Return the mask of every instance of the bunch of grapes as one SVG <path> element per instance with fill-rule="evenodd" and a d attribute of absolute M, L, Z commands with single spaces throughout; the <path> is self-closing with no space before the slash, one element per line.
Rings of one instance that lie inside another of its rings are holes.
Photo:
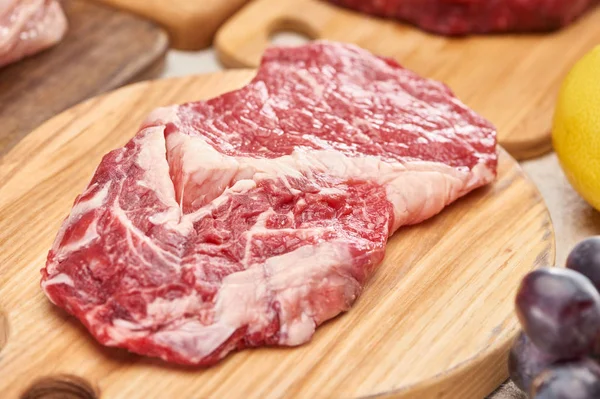
<path fill-rule="evenodd" d="M 600 236 L 587 239 L 576 246 L 567 258 L 567 268 L 541 268 L 530 273 L 523 279 L 516 298 L 516 308 L 523 330 L 514 342 L 509 359 L 510 376 L 517 386 L 535 399 L 589 399 L 600 398 L 600 298 Z"/>

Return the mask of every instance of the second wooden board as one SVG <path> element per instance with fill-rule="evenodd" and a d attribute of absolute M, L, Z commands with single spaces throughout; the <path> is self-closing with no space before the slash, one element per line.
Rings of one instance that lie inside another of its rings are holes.
<path fill-rule="evenodd" d="M 210 46 L 214 35 L 220 26 L 224 22 L 249 0 L 172 0 L 168 1 L 162 0 L 97 0 L 115 7 L 135 13 L 159 23 L 169 32 L 171 44 L 174 48 L 182 50 L 197 50 Z"/>
<path fill-rule="evenodd" d="M 463 101 L 490 120 L 499 128 L 499 142 L 517 159 L 525 159 L 545 153 L 551 149 L 550 133 L 553 110 L 560 83 L 575 61 L 600 42 L 600 8 L 588 14 L 574 25 L 557 33 L 542 35 L 507 35 L 485 36 L 455 39 L 432 35 L 400 23 L 366 16 L 337 7 L 320 0 L 256 0 L 243 9 L 223 26 L 217 35 L 216 47 L 223 64 L 233 67 L 256 67 L 274 32 L 290 30 L 302 33 L 313 39 L 327 39 L 355 43 L 377 54 L 395 58 L 405 66 L 421 74 L 447 83 Z"/>
<path fill-rule="evenodd" d="M 0 69 L 0 152 L 0 156 L 44 121 L 70 107 L 88 98 L 123 85 L 159 73 L 168 44 L 166 33 L 150 22 L 112 8 L 82 0 L 65 0 L 63 4 L 69 23 L 69 29 L 63 41 L 56 46 L 41 53 Z"/>
<path fill-rule="evenodd" d="M 390 240 L 385 259 L 352 310 L 319 328 L 311 342 L 298 348 L 262 348 L 233 354 L 212 369 L 179 368 L 97 344 L 79 322 L 51 304 L 40 290 L 40 270 L 61 222 L 68 213 L 76 195 L 84 189 L 103 154 L 126 143 L 149 112 L 157 106 L 208 98 L 241 86 L 253 77 L 253 71 L 231 71 L 217 74 L 139 83 L 88 101 L 57 116 L 32 133 L 0 161 L 0 317 L 0 392 L 10 399 L 28 390 L 32 399 L 37 392 L 56 393 L 67 391 L 84 393 L 86 398 L 220 398 L 295 398 L 340 397 L 472 398 L 485 396 L 507 378 L 507 350 L 518 327 L 513 304 L 515 292 L 523 275 L 534 268 L 554 262 L 554 235 L 548 212 L 535 186 L 524 175 L 515 160 L 501 150 L 498 181 L 463 198 L 426 223 L 400 229 Z"/>

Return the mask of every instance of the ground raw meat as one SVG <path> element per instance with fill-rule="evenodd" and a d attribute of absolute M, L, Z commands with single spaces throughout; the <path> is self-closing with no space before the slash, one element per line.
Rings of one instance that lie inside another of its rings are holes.
<path fill-rule="evenodd" d="M 25 57 L 39 52 L 58 43 L 63 37 L 67 28 L 67 21 L 60 4 L 57 0 L 0 0 L 0 67 L 19 60 Z"/>
<path fill-rule="evenodd" d="M 476 33 L 522 32 L 548 31 L 557 29 L 569 24 L 591 7 L 598 4 L 599 0 L 327 0 L 329 1 L 364 13 L 406 21 L 429 31 L 446 35 L 462 35 Z"/>
<path fill-rule="evenodd" d="M 497 161 L 495 128 L 460 102 L 444 84 L 422 78 L 389 59 L 380 58 L 354 46 L 319 42 L 296 48 L 273 48 L 267 51 L 255 79 L 244 88 L 210 100 L 158 109 L 149 116 L 136 136 L 124 147 L 105 155 L 86 191 L 78 197 L 49 254 L 41 285 L 51 301 L 78 317 L 101 343 L 178 363 L 212 365 L 233 350 L 266 345 L 295 346 L 309 341 L 318 325 L 349 309 L 382 259 L 388 237 L 402 225 L 415 224 L 440 212 L 449 203 L 495 178 Z"/>

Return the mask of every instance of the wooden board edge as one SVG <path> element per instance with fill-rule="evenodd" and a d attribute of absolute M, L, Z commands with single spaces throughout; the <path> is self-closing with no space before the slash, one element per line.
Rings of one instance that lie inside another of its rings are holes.
<path fill-rule="evenodd" d="M 234 56 L 232 52 L 227 50 L 227 39 L 226 34 L 222 34 L 220 29 L 216 34 L 214 42 L 214 48 L 215 54 L 219 63 L 226 69 L 241 69 L 252 68 L 239 60 L 238 58 Z"/>
<path fill-rule="evenodd" d="M 156 79 L 160 74 L 164 72 L 166 64 L 166 57 L 162 56 L 164 57 L 159 58 L 156 62 L 149 66 L 131 79 L 126 85 L 146 81 L 151 81 Z"/>
<path fill-rule="evenodd" d="M 513 342 L 520 330 L 516 312 L 511 319 L 505 324 L 512 323 L 511 332 L 505 339 L 498 342 L 487 351 L 486 356 L 478 355 L 466 360 L 443 373 L 436 376 L 425 382 L 404 387 L 398 390 L 365 397 L 359 399 L 375 399 L 452 398 L 465 397 L 462 388 L 472 383 L 474 376 L 479 372 L 478 378 L 483 381 L 478 384 L 476 391 L 469 391 L 470 397 L 486 397 L 490 394 L 509 378 L 508 361 L 508 355 Z M 519 172 L 535 191 L 537 199 L 545 206 L 544 218 L 546 219 L 545 226 L 547 230 L 545 235 L 549 244 L 536 256 L 536 261 L 532 270 L 546 266 L 554 266 L 556 261 L 556 238 L 554 225 L 549 211 L 539 189 L 516 161 L 516 159 L 499 145 L 500 156 L 505 156 L 510 158 Z M 486 379 L 481 379 L 481 369 L 485 369 Z M 491 364 L 493 367 L 485 367 L 485 364 Z"/>
<path fill-rule="evenodd" d="M 169 48 L 169 39 L 167 34 L 163 29 L 158 29 L 159 34 L 155 46 L 151 51 L 147 51 L 146 56 L 138 59 L 136 63 L 132 63 L 125 66 L 120 72 L 118 76 L 122 76 L 121 80 L 127 83 L 139 81 L 145 78 L 156 77 L 151 75 L 153 73 L 160 72 L 165 63 L 166 55 Z M 117 83 L 116 77 L 107 88 L 106 92 L 100 95 L 103 95 L 124 85 Z"/>
<path fill-rule="evenodd" d="M 217 59 L 222 66 L 227 69 L 255 68 L 259 65 L 252 65 L 249 63 L 244 61 L 241 57 L 237 56 L 235 50 L 230 46 L 233 42 L 231 38 L 233 31 L 228 27 L 235 25 L 235 18 L 237 18 L 238 14 L 236 14 L 217 31 L 214 41 L 214 49 Z M 268 44 L 269 43 L 265 43 L 265 49 Z"/>
<path fill-rule="evenodd" d="M 525 161 L 545 155 L 553 151 L 553 147 L 551 134 L 546 135 L 548 136 L 542 137 L 538 140 L 520 141 L 508 142 L 503 144 L 504 148 L 518 161 Z"/>
<path fill-rule="evenodd" d="M 196 12 L 190 12 L 178 9 L 168 2 L 162 3 L 159 10 L 152 9 L 142 1 L 137 1 L 126 4 L 120 0 L 92 0 L 92 1 L 134 14 L 146 19 L 153 21 L 167 31 L 170 39 L 170 44 L 173 49 L 184 51 L 196 51 L 206 49 L 212 45 L 215 34 L 223 23 L 243 6 L 247 0 L 239 0 L 234 5 L 225 8 L 217 6 L 219 0 L 208 4 L 202 4 L 202 8 Z M 196 32 L 194 35 L 189 32 Z"/>
<path fill-rule="evenodd" d="M 320 20 L 327 20 L 340 11 L 337 6 L 318 1 L 314 2 L 305 0 L 285 1 L 269 3 L 270 0 L 255 0 L 230 17 L 218 30 L 215 37 L 214 45 L 218 58 L 224 66 L 229 68 L 252 67 L 257 67 L 260 59 L 248 54 L 243 55 L 238 52 L 234 44 L 243 44 L 252 46 L 257 51 L 253 54 L 262 53 L 270 44 L 270 37 L 275 33 L 283 31 L 291 31 L 305 36 L 310 40 L 316 40 L 323 39 L 325 23 L 316 21 L 311 18 L 311 14 L 297 13 L 298 3 L 304 3 L 311 8 L 311 13 L 321 13 L 327 16 Z M 248 26 L 248 21 L 256 21 L 252 26 L 252 35 L 242 35 L 238 30 L 238 26 Z M 257 16 L 262 15 L 264 6 L 270 6 L 268 19 L 257 20 Z"/>

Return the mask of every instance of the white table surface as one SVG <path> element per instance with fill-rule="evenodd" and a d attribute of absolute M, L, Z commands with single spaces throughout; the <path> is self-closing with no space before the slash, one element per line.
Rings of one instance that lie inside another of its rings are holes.
<path fill-rule="evenodd" d="M 521 163 L 523 168 L 537 186 L 545 200 L 551 215 L 556 233 L 557 251 L 557 264 L 563 265 L 570 249 L 580 240 L 590 235 L 600 235 L 600 214 L 587 205 L 573 190 L 567 181 L 554 154 L 550 154 L 539 158 Z M 192 53 L 171 50 L 168 54 L 164 71 L 160 77 L 171 77 L 214 72 L 224 70 L 217 60 L 214 50 L 211 49 Z M 523 398 L 511 384 L 507 384 L 499 389 L 491 398 L 497 399 Z M 303 42 L 301 38 L 295 35 L 283 34 L 274 42 L 284 44 L 293 44 Z"/>
<path fill-rule="evenodd" d="M 167 55 L 165 68 L 161 76 L 162 77 L 172 77 L 215 72 L 223 69 L 217 60 L 213 50 L 211 49 L 197 52 L 185 52 L 173 50 L 170 50 Z"/>

